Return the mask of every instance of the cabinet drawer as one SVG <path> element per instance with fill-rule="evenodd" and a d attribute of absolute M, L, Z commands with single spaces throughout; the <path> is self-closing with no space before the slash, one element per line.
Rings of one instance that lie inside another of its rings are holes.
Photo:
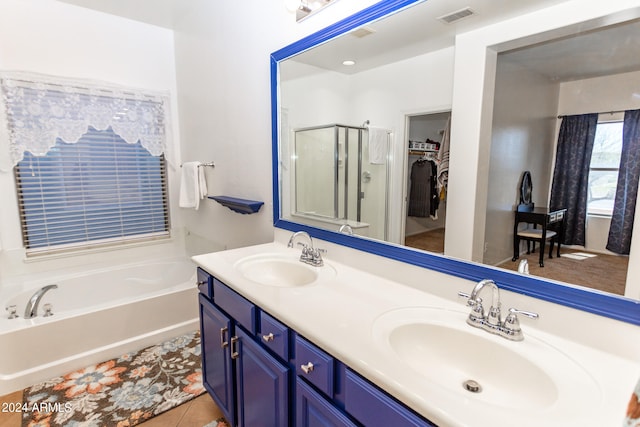
<path fill-rule="evenodd" d="M 349 369 L 347 368 L 345 386 L 345 410 L 365 426 L 384 425 L 394 426 L 435 427 L 435 425 L 430 423 L 414 413 L 392 398 L 372 384 L 365 380 Z"/>
<path fill-rule="evenodd" d="M 256 318 L 256 308 L 253 304 L 218 280 L 213 277 L 213 299 L 216 304 L 252 334 L 255 334 Z"/>
<path fill-rule="evenodd" d="M 305 379 L 314 385 L 321 391 L 331 398 L 333 397 L 334 383 L 334 360 L 331 356 L 302 337 L 296 335 L 295 344 L 295 362 L 297 375 Z"/>
<path fill-rule="evenodd" d="M 261 311 L 260 314 L 260 325 L 257 332 L 257 336 L 262 343 L 285 361 L 289 361 L 289 331 L 288 327 L 266 313 Z"/>
<path fill-rule="evenodd" d="M 212 292 L 212 276 L 204 270 L 198 267 L 197 270 L 197 284 L 199 292 L 211 299 L 213 295 Z"/>
<path fill-rule="evenodd" d="M 323 397 L 303 381 L 299 378 L 296 379 L 296 427 L 357 427 L 354 423 L 334 405 Z"/>

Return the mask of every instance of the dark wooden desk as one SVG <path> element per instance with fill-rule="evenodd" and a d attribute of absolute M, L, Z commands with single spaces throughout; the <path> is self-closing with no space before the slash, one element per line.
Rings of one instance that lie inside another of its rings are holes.
<path fill-rule="evenodd" d="M 514 251 L 512 261 L 516 261 L 519 257 L 519 247 L 520 239 L 518 236 L 518 227 L 521 222 L 535 225 L 535 229 L 540 224 L 542 232 L 540 244 L 541 245 L 539 259 L 540 266 L 544 268 L 544 255 L 546 240 L 546 234 L 551 224 L 555 228 L 558 235 L 557 242 L 557 257 L 560 257 L 560 249 L 561 243 L 564 237 L 566 209 L 561 209 L 551 210 L 545 207 L 539 207 L 519 206 L 515 213 L 513 244 Z M 548 255 L 552 259 L 552 249 Z M 535 250 L 535 242 L 534 244 L 534 252 Z"/>

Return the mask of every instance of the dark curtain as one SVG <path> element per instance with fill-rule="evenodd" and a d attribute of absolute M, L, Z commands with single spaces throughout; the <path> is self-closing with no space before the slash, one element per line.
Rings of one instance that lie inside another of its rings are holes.
<path fill-rule="evenodd" d="M 640 173 L 640 110 L 630 110 L 625 112 L 623 128 L 623 141 L 620 166 L 610 229 L 606 248 L 613 252 L 621 254 L 629 254 L 631 241 Z"/>
<path fill-rule="evenodd" d="M 581 115 L 565 116 L 562 121 L 558 139 L 556 158 L 550 200 L 550 209 L 567 208 L 565 235 L 563 244 L 585 246 L 585 231 L 589 170 L 598 119 L 598 113 Z"/>

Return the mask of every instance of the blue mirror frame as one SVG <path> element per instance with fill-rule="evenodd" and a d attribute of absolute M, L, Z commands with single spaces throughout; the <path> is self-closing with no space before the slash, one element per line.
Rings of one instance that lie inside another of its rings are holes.
<path fill-rule="evenodd" d="M 474 263 L 457 260 L 434 254 L 423 252 L 384 242 L 346 235 L 281 219 L 280 211 L 279 126 L 279 94 L 278 89 L 279 63 L 298 54 L 363 25 L 398 12 L 413 5 L 427 0 L 384 0 L 271 54 L 272 161 L 273 211 L 274 227 L 295 232 L 303 229 L 316 238 L 424 268 L 475 281 L 490 278 L 497 282 L 501 288 L 528 296 L 633 324 L 640 325 L 640 302 L 612 294 L 565 285 L 535 277 L 527 276 Z"/>

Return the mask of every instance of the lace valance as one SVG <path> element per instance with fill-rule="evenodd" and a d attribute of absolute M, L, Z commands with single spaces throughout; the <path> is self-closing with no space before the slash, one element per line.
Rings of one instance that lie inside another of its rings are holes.
<path fill-rule="evenodd" d="M 167 153 L 169 134 L 167 122 L 170 114 L 168 94 L 145 91 L 80 80 L 74 80 L 28 73 L 0 73 L 0 82 L 6 115 L 6 122 L 9 141 L 9 161 L 11 168 L 23 159 L 24 152 L 28 151 L 35 155 L 45 155 L 55 145 L 57 137 L 68 143 L 75 143 L 87 132 L 89 125 L 99 131 L 109 127 L 128 143 L 139 143 L 153 155 L 157 156 Z"/>

